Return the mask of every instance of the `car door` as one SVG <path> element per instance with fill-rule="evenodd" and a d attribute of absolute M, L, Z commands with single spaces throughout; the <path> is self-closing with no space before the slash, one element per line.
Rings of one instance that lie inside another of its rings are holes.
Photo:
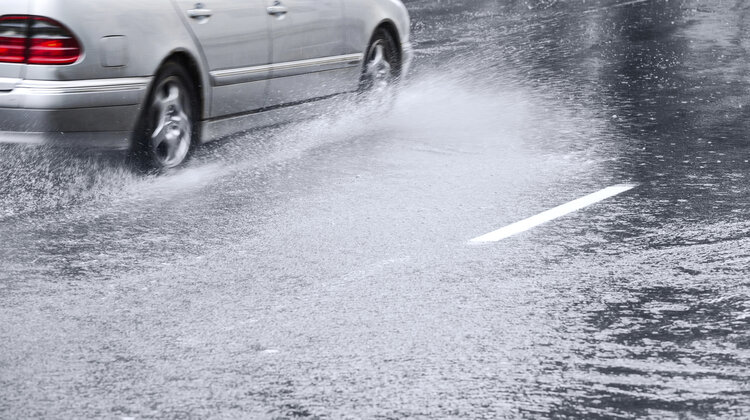
<path fill-rule="evenodd" d="M 206 0 L 199 2 L 195 0 L 175 0 L 185 15 L 194 36 L 198 39 L 211 75 L 212 87 L 212 95 L 210 117 L 217 117 L 242 113 L 263 108 L 270 71 L 268 65 L 270 60 L 269 17 L 265 8 L 265 0 Z"/>
<path fill-rule="evenodd" d="M 318 97 L 329 96 L 351 88 L 351 83 L 346 83 L 347 78 L 358 77 L 359 59 L 356 54 L 344 55 L 345 49 L 343 22 L 343 0 L 265 0 L 271 23 L 272 43 L 272 68 L 268 99 L 266 103 L 268 107 L 295 103 Z"/>

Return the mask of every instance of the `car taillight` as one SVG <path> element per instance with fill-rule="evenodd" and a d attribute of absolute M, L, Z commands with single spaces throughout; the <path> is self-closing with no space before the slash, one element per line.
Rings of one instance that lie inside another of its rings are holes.
<path fill-rule="evenodd" d="M 26 59 L 27 38 L 28 28 L 28 18 L 19 16 L 8 16 L 0 18 L 0 62 L 23 63 Z"/>
<path fill-rule="evenodd" d="M 81 53 L 80 45 L 73 35 L 63 26 L 54 20 L 42 17 L 32 17 L 30 27 L 30 40 L 28 58 L 28 64 L 71 64 L 77 61 Z"/>
<path fill-rule="evenodd" d="M 0 62 L 39 64 L 54 64 L 61 65 L 74 63 L 80 58 L 81 54 L 80 44 L 67 28 L 58 22 L 48 18 L 36 16 L 2 16 L 0 20 Z"/>

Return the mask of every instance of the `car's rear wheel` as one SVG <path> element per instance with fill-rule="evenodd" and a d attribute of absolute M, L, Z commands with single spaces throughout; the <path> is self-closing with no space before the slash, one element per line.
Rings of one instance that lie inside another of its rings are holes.
<path fill-rule="evenodd" d="M 139 165 L 145 170 L 158 172 L 177 167 L 184 163 L 189 157 L 199 134 L 197 128 L 198 103 L 192 79 L 182 66 L 174 62 L 167 62 L 158 73 L 148 98 L 136 133 L 138 137 L 135 151 Z"/>
<path fill-rule="evenodd" d="M 399 79 L 401 66 L 400 61 L 399 50 L 393 37 L 385 28 L 379 28 L 374 34 L 371 40 L 365 56 L 365 62 L 360 82 L 360 91 L 361 95 L 369 99 L 389 104 L 394 98 L 395 91 L 394 89 Z"/>

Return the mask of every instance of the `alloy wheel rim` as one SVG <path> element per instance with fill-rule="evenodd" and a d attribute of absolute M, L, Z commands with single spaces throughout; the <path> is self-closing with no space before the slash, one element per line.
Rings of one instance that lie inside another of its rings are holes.
<path fill-rule="evenodd" d="M 382 40 L 378 40 L 373 46 L 369 55 L 366 73 L 371 84 L 371 89 L 376 92 L 383 92 L 391 85 L 392 79 L 392 67 L 386 56 L 385 46 Z"/>
<path fill-rule="evenodd" d="M 192 124 L 186 111 L 188 107 L 188 97 L 177 80 L 173 79 L 167 79 L 157 88 L 152 104 L 154 112 L 154 128 L 151 134 L 151 146 L 154 158 L 161 168 L 170 168 L 179 165 L 186 157 L 190 148 L 192 133 Z"/>

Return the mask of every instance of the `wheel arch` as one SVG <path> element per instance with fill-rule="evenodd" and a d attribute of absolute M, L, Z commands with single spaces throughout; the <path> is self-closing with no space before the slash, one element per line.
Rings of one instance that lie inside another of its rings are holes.
<path fill-rule="evenodd" d="M 153 74 L 157 76 L 167 62 L 176 62 L 184 68 L 193 80 L 195 91 L 199 103 L 200 121 L 207 116 L 209 112 L 208 105 L 210 102 L 208 98 L 208 83 L 201 69 L 199 62 L 189 51 L 182 49 L 177 49 L 170 52 L 159 64 Z"/>

